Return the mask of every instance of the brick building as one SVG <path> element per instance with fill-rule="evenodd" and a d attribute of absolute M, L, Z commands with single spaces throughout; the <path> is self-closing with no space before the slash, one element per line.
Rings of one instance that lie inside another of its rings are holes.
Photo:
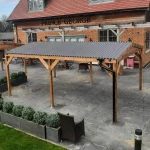
<path fill-rule="evenodd" d="M 15 41 L 20 42 L 24 44 L 34 41 L 65 42 L 74 42 L 95 41 L 99 42 L 112 41 L 131 41 L 139 44 L 144 46 L 144 59 L 143 66 L 150 62 L 150 28 L 144 28 L 137 25 L 144 22 L 145 22 L 145 14 L 149 7 L 149 0 L 86 0 L 20 0 L 20 1 L 10 16 L 9 15 L 8 21 L 13 21 L 14 27 Z"/>

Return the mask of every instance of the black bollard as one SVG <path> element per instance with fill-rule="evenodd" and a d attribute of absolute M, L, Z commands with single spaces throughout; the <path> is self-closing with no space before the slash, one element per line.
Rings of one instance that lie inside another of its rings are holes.
<path fill-rule="evenodd" d="M 142 148 L 142 130 L 138 129 L 136 129 L 135 132 L 135 149 L 133 150 L 141 150 Z"/>

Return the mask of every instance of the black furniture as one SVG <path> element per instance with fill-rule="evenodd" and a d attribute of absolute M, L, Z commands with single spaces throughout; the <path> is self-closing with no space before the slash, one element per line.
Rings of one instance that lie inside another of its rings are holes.
<path fill-rule="evenodd" d="M 78 71 L 81 70 L 86 70 L 84 71 L 89 70 L 89 68 L 88 63 L 79 63 L 79 66 Z"/>
<path fill-rule="evenodd" d="M 67 139 L 75 143 L 76 145 L 76 143 L 80 138 L 83 134 L 85 137 L 84 121 L 84 119 L 79 122 L 75 123 L 74 121 L 74 117 L 69 115 L 66 115 L 59 113 L 58 114 L 60 118 L 60 120 L 62 131 L 61 136 L 61 140 L 66 139 Z"/>

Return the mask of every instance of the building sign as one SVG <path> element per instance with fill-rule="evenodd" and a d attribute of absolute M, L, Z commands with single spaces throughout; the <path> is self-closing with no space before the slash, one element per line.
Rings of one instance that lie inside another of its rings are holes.
<path fill-rule="evenodd" d="M 46 20 L 42 20 L 42 25 L 41 23 L 42 26 L 51 25 L 56 25 L 67 24 L 65 25 L 71 24 L 69 25 L 74 24 L 87 23 L 91 22 L 91 17 L 89 16 L 78 16 L 80 17 L 75 17 L 61 18 L 57 18 Z"/>

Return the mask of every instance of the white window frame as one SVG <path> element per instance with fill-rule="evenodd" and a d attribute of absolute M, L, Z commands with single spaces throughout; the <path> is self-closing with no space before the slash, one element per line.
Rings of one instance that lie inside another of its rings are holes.
<path fill-rule="evenodd" d="M 110 29 L 106 29 L 102 30 L 99 30 L 99 40 L 100 42 L 104 42 L 105 41 L 101 41 L 100 38 L 101 34 L 100 36 L 100 31 L 107 31 L 107 41 L 106 42 L 114 42 L 112 41 L 109 40 L 110 35 L 109 37 L 109 31 L 111 31 L 113 33 Z M 116 41 L 113 41 L 116 42 L 117 42 L 117 35 L 115 35 L 116 37 Z M 116 32 L 117 32 L 117 28 L 116 31 L 114 30 Z"/>
<path fill-rule="evenodd" d="M 145 39 L 146 39 L 145 43 L 146 53 L 150 52 L 150 32 L 146 32 L 145 37 L 146 35 Z M 149 39 L 147 39 L 147 34 L 149 34 Z M 147 42 L 149 45 L 148 49 L 147 47 Z"/>
<path fill-rule="evenodd" d="M 88 0 L 88 1 L 90 5 L 99 4 L 108 3 L 116 1 L 114 0 Z"/>
<path fill-rule="evenodd" d="M 29 43 L 29 36 L 31 35 L 32 42 L 31 40 L 32 43 L 33 41 L 33 34 L 36 34 L 36 41 L 33 42 L 37 42 L 37 33 L 28 32 L 27 35 L 27 43 Z"/>
<path fill-rule="evenodd" d="M 78 41 L 80 38 L 84 38 L 83 43 L 85 40 L 85 35 L 65 35 L 64 38 L 69 40 L 66 42 L 72 42 L 71 39 L 74 38 L 76 39 L 76 42 L 80 42 Z M 54 42 L 57 42 L 56 39 L 61 38 L 61 42 L 62 41 L 62 37 L 60 36 L 47 36 L 48 42 L 53 42 L 48 40 L 50 39 L 54 39 Z"/>
<path fill-rule="evenodd" d="M 44 10 L 44 6 L 45 6 L 44 0 L 32 0 L 28 0 L 28 8 L 29 12 L 39 11 L 43 11 Z M 42 8 L 39 7 L 41 1 L 42 1 L 43 5 Z M 36 6 L 35 8 L 35 2 L 39 3 L 38 4 L 37 8 Z M 30 10 L 30 2 L 32 4 L 32 8 Z"/>

